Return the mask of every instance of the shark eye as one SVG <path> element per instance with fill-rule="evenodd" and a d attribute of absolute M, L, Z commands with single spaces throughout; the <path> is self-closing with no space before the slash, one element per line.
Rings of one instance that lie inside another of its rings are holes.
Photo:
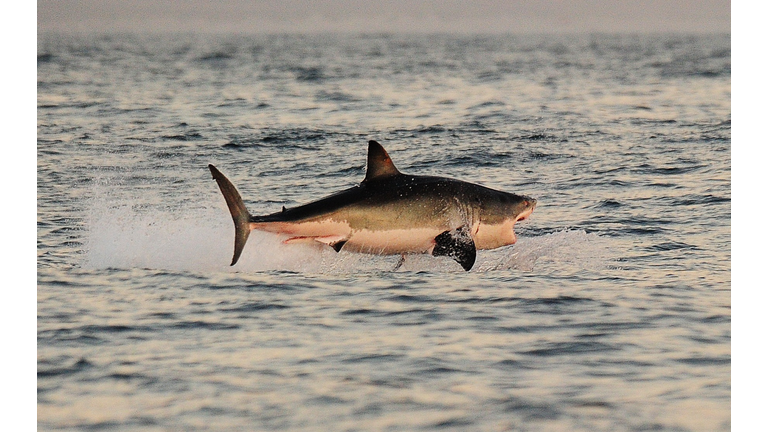
<path fill-rule="evenodd" d="M 523 203 L 525 207 L 528 207 L 530 205 L 529 201 L 525 200 L 524 201 Z"/>

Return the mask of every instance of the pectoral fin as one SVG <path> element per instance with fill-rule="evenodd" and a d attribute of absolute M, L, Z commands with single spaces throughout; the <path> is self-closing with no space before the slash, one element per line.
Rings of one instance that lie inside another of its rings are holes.
<path fill-rule="evenodd" d="M 446 256 L 450 257 L 456 261 L 468 272 L 473 266 L 476 259 L 476 248 L 468 227 L 464 226 L 453 230 L 446 231 L 435 237 L 435 246 L 432 252 L 432 256 Z"/>

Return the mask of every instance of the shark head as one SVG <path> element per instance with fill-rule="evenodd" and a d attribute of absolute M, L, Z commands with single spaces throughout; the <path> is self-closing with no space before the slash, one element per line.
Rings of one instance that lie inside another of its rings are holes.
<path fill-rule="evenodd" d="M 484 198 L 479 208 L 480 223 L 475 234 L 478 249 L 490 249 L 513 244 L 517 241 L 514 229 L 516 223 L 528 219 L 537 205 L 537 200 L 529 196 L 495 191 Z"/>

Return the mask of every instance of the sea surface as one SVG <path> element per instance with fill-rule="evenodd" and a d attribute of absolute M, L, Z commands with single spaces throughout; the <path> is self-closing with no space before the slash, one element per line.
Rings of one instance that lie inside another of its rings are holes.
<path fill-rule="evenodd" d="M 731 35 L 672 35 L 466 36 L 434 35 L 40 35 L 37 42 L 37 418 L 39 430 L 215 431 L 728 431 L 731 423 Z M 381 142 L 401 172 L 445 176 L 538 198 L 532 218 L 517 225 L 518 244 L 480 253 L 470 273 L 450 259 L 413 254 L 398 268 L 398 257 L 365 255 L 309 245 L 284 245 L 280 236 L 254 231 L 238 264 L 230 268 L 234 230 L 224 201 L 206 166 L 215 163 L 238 187 L 252 213 L 263 214 L 305 203 L 359 183 L 365 175 L 367 140 Z"/>

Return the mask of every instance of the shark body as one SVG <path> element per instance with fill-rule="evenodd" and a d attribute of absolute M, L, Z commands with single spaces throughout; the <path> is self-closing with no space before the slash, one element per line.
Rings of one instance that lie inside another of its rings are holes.
<path fill-rule="evenodd" d="M 516 243 L 514 224 L 529 217 L 538 202 L 531 197 L 499 191 L 479 185 L 443 177 L 408 175 L 399 172 L 382 146 L 375 141 L 369 141 L 366 178 L 358 185 L 301 206 L 266 215 L 254 216 L 248 212 L 235 186 L 212 164 L 209 168 L 226 201 L 235 225 L 235 248 L 231 266 L 238 261 L 251 230 L 260 230 L 288 236 L 284 243 L 312 242 L 325 244 L 337 250 L 386 255 L 423 253 L 454 258 L 467 272 L 474 265 L 477 249 L 492 249 Z"/>

